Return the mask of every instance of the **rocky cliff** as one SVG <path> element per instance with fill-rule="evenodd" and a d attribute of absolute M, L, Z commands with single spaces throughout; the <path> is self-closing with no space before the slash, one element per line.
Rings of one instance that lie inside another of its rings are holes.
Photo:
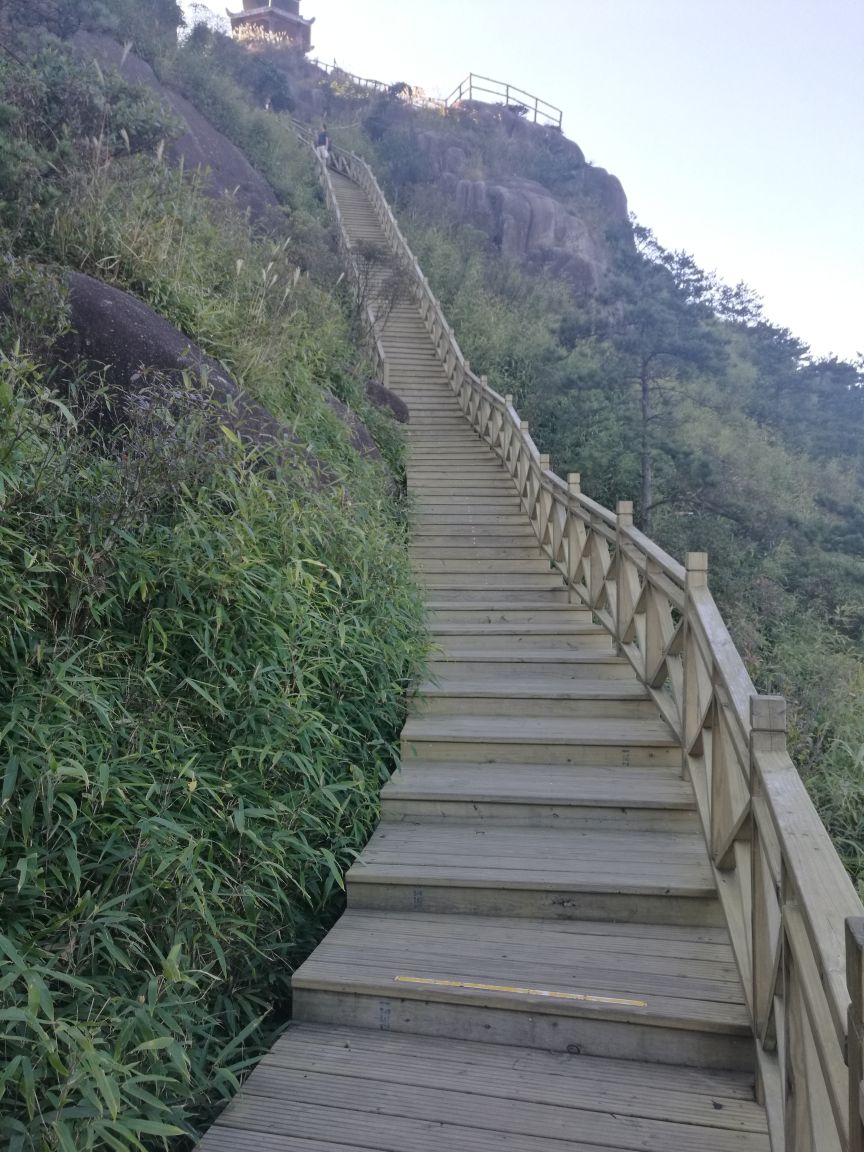
<path fill-rule="evenodd" d="M 587 162 L 581 149 L 557 130 L 528 123 L 509 110 L 474 103 L 442 117 L 400 106 L 381 106 L 370 115 L 367 126 L 388 155 L 401 147 L 414 154 L 414 164 L 394 164 L 396 182 L 437 187 L 444 195 L 456 221 L 482 229 L 500 252 L 537 268 L 546 268 L 568 279 L 577 292 L 594 292 L 601 286 L 609 266 L 610 239 L 631 236 L 626 196 L 618 178 Z"/>

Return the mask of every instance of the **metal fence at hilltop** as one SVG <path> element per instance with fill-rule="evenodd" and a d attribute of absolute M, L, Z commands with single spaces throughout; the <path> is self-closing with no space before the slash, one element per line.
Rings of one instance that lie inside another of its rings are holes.
<path fill-rule="evenodd" d="M 487 103 L 501 105 L 524 116 L 535 124 L 562 129 L 563 113 L 561 109 L 535 96 L 508 83 L 470 73 L 445 100 L 439 99 L 407 84 L 391 84 L 357 75 L 340 67 L 335 63 L 327 63 L 317 59 L 309 62 L 333 79 L 363 91 L 381 94 L 398 94 L 417 106 L 437 108 L 445 111 L 469 102 Z"/>

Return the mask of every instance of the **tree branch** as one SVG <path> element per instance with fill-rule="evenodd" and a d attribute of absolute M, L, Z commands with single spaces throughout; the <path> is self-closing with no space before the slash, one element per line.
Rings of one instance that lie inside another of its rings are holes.
<path fill-rule="evenodd" d="M 0 49 L 4 52 L 21 67 L 26 67 L 26 63 L 4 43 L 0 40 Z"/>

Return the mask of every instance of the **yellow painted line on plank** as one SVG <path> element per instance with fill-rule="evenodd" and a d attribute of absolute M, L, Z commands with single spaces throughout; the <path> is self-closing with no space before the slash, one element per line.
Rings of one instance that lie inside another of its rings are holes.
<path fill-rule="evenodd" d="M 602 996 L 590 994 L 481 983 L 406 976 L 396 976 L 395 982 L 415 985 L 483 991 L 532 996 L 542 998 L 585 1002 L 617 1006 L 646 1008 L 649 1004 L 642 1000 Z"/>

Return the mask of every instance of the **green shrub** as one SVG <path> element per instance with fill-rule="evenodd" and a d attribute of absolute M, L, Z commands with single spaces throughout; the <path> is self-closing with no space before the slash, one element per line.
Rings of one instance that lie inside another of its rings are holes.
<path fill-rule="evenodd" d="M 191 1130 L 267 1043 L 285 1011 L 292 967 L 308 952 L 333 910 L 343 872 L 374 826 L 378 789 L 393 765 L 393 741 L 402 721 L 402 694 L 417 670 L 422 644 L 420 612 L 399 530 L 377 504 L 345 499 L 341 487 L 317 492 L 310 476 L 252 455 L 219 429 L 219 412 L 200 404 L 201 388 L 167 391 L 157 382 L 124 423 L 105 434 L 82 425 L 80 405 L 49 392 L 34 362 L 15 352 L 0 361 L 5 402 L 0 440 L 0 726 L 6 750 L 0 838 L 2 1115 L 0 1132 L 23 1148 L 127 1148 L 146 1135 Z"/>
<path fill-rule="evenodd" d="M 41 205 L 52 207 L 60 196 L 63 175 L 78 170 L 83 163 L 100 164 L 113 156 L 154 151 L 178 133 L 180 125 L 147 89 L 127 84 L 114 69 L 103 72 L 94 64 L 85 64 L 59 42 L 43 36 L 42 44 L 25 65 L 0 54 L 0 224 L 23 227 L 21 216 Z"/>

